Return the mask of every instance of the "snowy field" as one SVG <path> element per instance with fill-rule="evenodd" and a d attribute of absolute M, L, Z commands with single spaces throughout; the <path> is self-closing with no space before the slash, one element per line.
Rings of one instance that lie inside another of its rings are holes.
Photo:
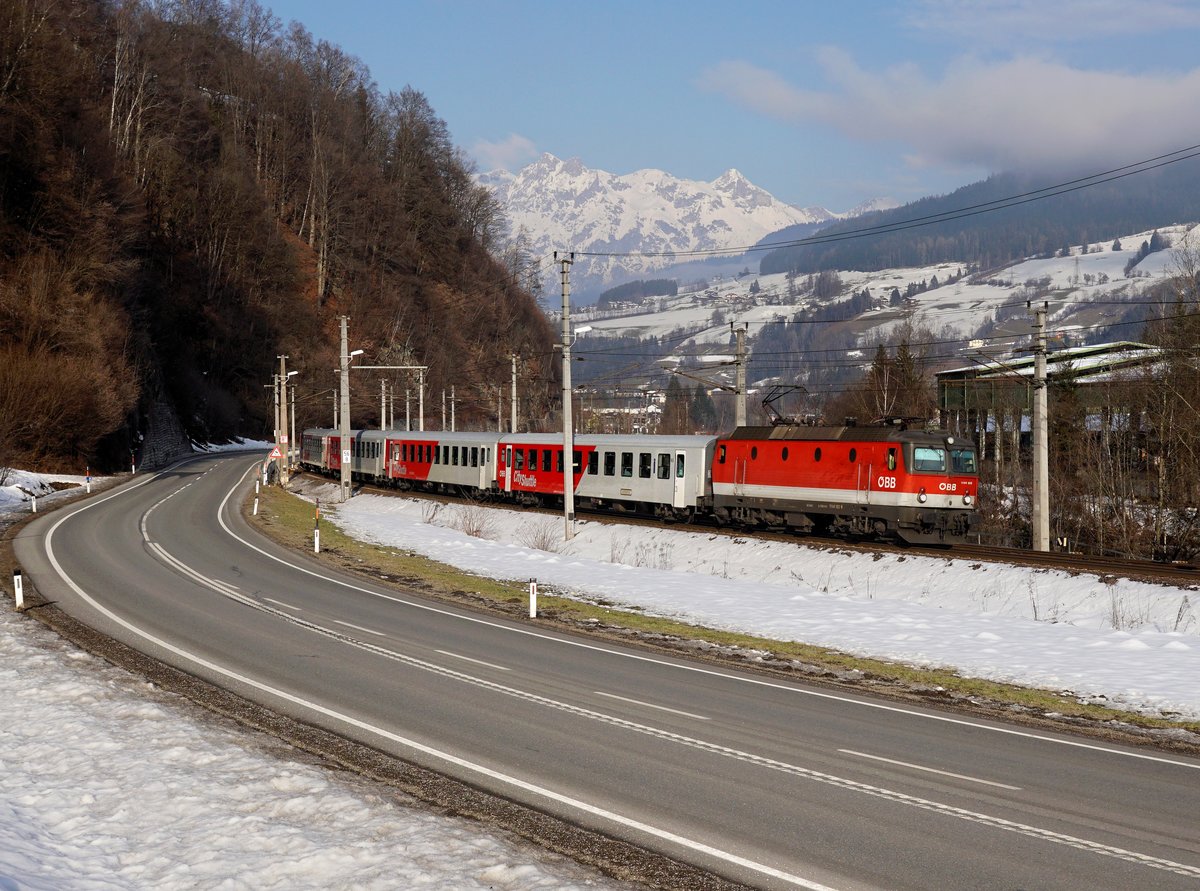
<path fill-rule="evenodd" d="M 485 832 L 474 823 L 431 814 L 374 784 L 293 760 L 294 752 L 261 735 L 238 730 L 67 644 L 32 618 L 17 615 L 6 597 L 0 608 L 0 891 L 234 888 L 477 889 L 622 889 L 630 886 L 605 879 L 566 860 Z M 0 486 L 0 512 L 30 511 L 29 492 L 39 492 L 39 506 L 52 490 L 47 477 L 19 473 Z"/>
<path fill-rule="evenodd" d="M 787 542 L 763 542 L 675 528 L 630 527 L 582 521 L 572 542 L 562 543 L 563 520 L 548 515 L 470 506 L 431 507 L 431 502 L 366 494 L 336 507 L 330 486 L 321 499 L 329 517 L 357 538 L 417 552 L 488 577 L 539 581 L 540 585 L 564 596 L 616 603 L 706 626 L 831 647 L 845 652 L 926 667 L 951 667 L 968 676 L 1070 692 L 1080 699 L 1150 714 L 1200 720 L 1200 617 L 1196 591 L 1121 580 L 1109 583 L 1097 577 L 951 559 L 816 550 Z M 465 535 L 462 528 L 482 530 L 484 538 Z"/>

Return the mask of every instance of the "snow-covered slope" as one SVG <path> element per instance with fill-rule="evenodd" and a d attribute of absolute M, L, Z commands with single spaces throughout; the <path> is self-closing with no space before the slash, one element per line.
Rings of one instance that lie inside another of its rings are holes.
<path fill-rule="evenodd" d="M 1147 289 L 1173 275 L 1186 263 L 1182 253 L 1200 248 L 1200 228 L 1194 232 L 1190 223 L 1156 229 L 1171 241 L 1172 248 L 1151 254 L 1127 274 L 1124 266 L 1153 234 L 1149 231 L 1120 236 L 1125 250 L 1113 251 L 1111 243 L 1091 244 L 1087 254 L 1074 247 L 1071 256 L 1028 260 L 920 292 L 899 308 L 885 305 L 893 287 L 904 294 L 910 284 L 944 282 L 970 266 L 965 262 L 944 262 L 921 267 L 895 268 L 871 272 L 838 270 L 841 286 L 840 301 L 867 288 L 876 300 L 877 309 L 863 313 L 858 328 L 865 343 L 908 321 L 943 333 L 948 337 L 971 338 L 1003 308 L 1021 304 L 1027 299 L 1047 299 L 1051 307 L 1050 323 L 1059 334 L 1081 326 L 1103 328 L 1112 307 L 1096 310 L 1094 301 L 1136 301 Z M 728 322 L 747 323 L 752 341 L 763 325 L 791 317 L 798 311 L 820 304 L 810 294 L 798 293 L 785 274 L 712 278 L 700 288 L 682 289 L 677 296 L 647 299 L 641 306 L 607 311 L 581 307 L 572 318 L 589 327 L 588 338 L 634 335 L 643 337 L 676 335 L 695 330 L 697 343 L 728 344 Z"/>
<path fill-rule="evenodd" d="M 753 245 L 766 235 L 793 225 L 819 223 L 847 217 L 818 207 L 798 208 L 780 201 L 732 168 L 710 183 L 681 179 L 661 170 L 647 169 L 620 176 L 586 167 L 579 159 L 563 160 L 545 153 L 536 161 L 515 174 L 499 171 L 481 175 L 478 180 L 491 188 L 508 215 L 514 231 L 526 230 L 535 253 L 545 255 L 555 250 L 656 254 L 661 256 L 578 258 L 572 272 L 573 283 L 585 287 L 589 279 L 606 284 L 651 273 L 675 262 L 678 253 Z"/>

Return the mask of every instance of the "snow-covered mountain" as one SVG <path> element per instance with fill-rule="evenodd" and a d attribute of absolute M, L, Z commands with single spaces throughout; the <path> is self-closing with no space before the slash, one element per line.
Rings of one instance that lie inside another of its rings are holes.
<path fill-rule="evenodd" d="M 548 153 L 515 174 L 500 170 L 479 176 L 479 182 L 490 187 L 510 218 L 514 232 L 525 229 L 535 254 L 548 255 L 555 250 L 625 254 L 635 251 L 643 256 L 576 258 L 571 279 L 579 289 L 596 288 L 666 268 L 684 258 L 687 252 L 752 246 L 768 234 L 798 224 L 819 224 L 853 214 L 835 214 L 821 207 L 798 208 L 778 200 L 732 168 L 710 183 L 681 179 L 661 170 L 647 169 L 620 176 L 586 167 L 579 159 L 562 160 Z"/>

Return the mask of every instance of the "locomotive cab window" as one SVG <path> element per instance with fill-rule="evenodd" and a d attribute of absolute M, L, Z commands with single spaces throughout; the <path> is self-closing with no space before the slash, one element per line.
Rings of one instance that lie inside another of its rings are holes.
<path fill-rule="evenodd" d="M 913 446 L 912 470 L 916 472 L 937 472 L 944 473 L 946 469 L 946 454 L 945 449 L 939 447 Z"/>
<path fill-rule="evenodd" d="M 954 473 L 972 474 L 976 474 L 977 470 L 976 459 L 974 450 L 969 448 L 955 448 L 950 451 L 951 467 Z"/>
<path fill-rule="evenodd" d="M 783 461 L 787 461 L 789 456 L 789 450 L 787 446 L 783 446 L 781 453 L 781 458 Z"/>
<path fill-rule="evenodd" d="M 896 450 L 895 448 L 889 448 L 887 455 L 887 466 L 888 470 L 895 471 L 897 462 Z"/>
<path fill-rule="evenodd" d="M 750 453 L 751 460 L 756 460 L 757 458 L 758 450 L 756 446 L 752 446 Z"/>
<path fill-rule="evenodd" d="M 855 448 L 850 448 L 848 455 L 849 462 L 853 464 L 856 460 L 857 454 Z"/>
<path fill-rule="evenodd" d="M 814 462 L 820 462 L 822 455 L 822 450 L 820 447 L 816 447 L 814 451 Z"/>
<path fill-rule="evenodd" d="M 719 446 L 718 457 L 718 463 L 723 464 L 726 462 L 726 446 L 723 444 Z"/>

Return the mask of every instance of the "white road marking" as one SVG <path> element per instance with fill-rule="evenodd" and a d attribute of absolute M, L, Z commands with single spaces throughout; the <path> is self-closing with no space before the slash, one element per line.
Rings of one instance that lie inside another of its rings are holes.
<path fill-rule="evenodd" d="M 639 700 L 624 697 L 601 691 L 594 691 L 595 695 L 603 696 L 636 705 L 659 710 L 683 716 L 705 721 L 712 720 L 708 717 Z"/>
<path fill-rule="evenodd" d="M 501 671 L 511 671 L 509 668 L 449 651 L 441 650 L 436 650 L 437 653 L 454 658 L 462 660 Z"/>
<path fill-rule="evenodd" d="M 863 758 L 883 762 L 916 770 L 923 771 L 973 782 L 1015 791 L 1021 791 L 1021 787 L 983 779 L 942 770 L 847 749 L 837 749 L 838 752 L 857 756 Z"/>
<path fill-rule="evenodd" d="M 301 608 L 269 597 L 262 597 L 263 600 L 274 604 L 281 607 L 299 612 L 304 611 Z"/>
<path fill-rule="evenodd" d="M 505 774 L 410 739 L 236 672 L 159 638 L 116 614 L 91 597 L 64 570 L 53 551 L 53 535 L 60 525 L 81 510 L 61 517 L 47 532 L 45 546 L 48 559 L 60 577 L 85 603 L 131 633 L 214 673 L 341 722 L 462 769 L 561 804 L 593 816 L 696 852 L 811 891 L 837 891 L 830 887 L 679 835 Z M 90 502 L 88 507 L 102 502 Z"/>
<path fill-rule="evenodd" d="M 339 620 L 334 620 L 335 623 L 357 631 L 378 636 L 386 636 L 385 632 L 382 632 L 360 626 L 347 622 Z"/>
<path fill-rule="evenodd" d="M 218 513 L 218 521 L 227 534 L 246 547 L 290 569 L 347 589 L 410 607 L 512 633 L 550 641 L 559 644 L 607 654 L 614 657 L 671 667 L 679 670 L 716 677 L 735 682 L 785 691 L 797 695 L 839 702 L 860 707 L 895 713 L 910 717 L 969 727 L 994 733 L 1087 750 L 1123 757 L 1149 761 L 1200 771 L 1200 761 L 1188 762 L 1137 751 L 1117 749 L 1066 737 L 1057 738 L 1005 726 L 995 725 L 883 703 L 789 685 L 754 677 L 735 675 L 712 669 L 614 649 L 596 644 L 553 636 L 534 629 L 510 626 L 475 616 L 464 615 L 429 604 L 415 601 L 363 587 L 347 581 L 330 577 L 270 553 L 239 536 L 226 524 L 222 513 L 237 487 L 226 494 Z"/>

